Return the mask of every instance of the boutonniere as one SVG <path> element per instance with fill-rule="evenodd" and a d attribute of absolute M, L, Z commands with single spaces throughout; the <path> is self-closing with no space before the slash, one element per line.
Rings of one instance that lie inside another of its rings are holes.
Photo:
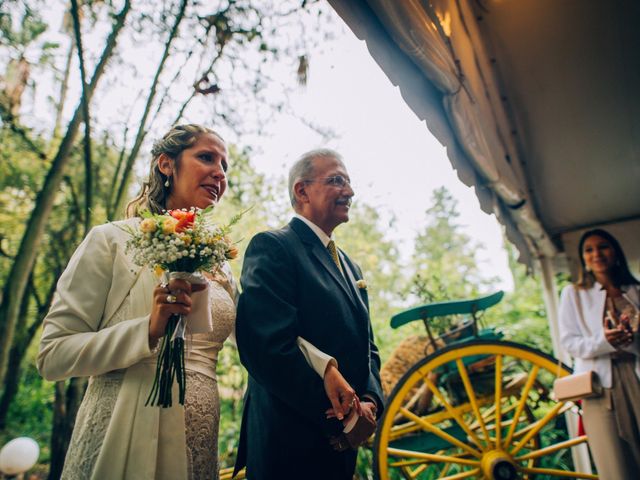
<path fill-rule="evenodd" d="M 356 286 L 360 289 L 365 290 L 367 289 L 367 285 L 365 280 L 364 279 L 360 279 L 356 281 Z"/>

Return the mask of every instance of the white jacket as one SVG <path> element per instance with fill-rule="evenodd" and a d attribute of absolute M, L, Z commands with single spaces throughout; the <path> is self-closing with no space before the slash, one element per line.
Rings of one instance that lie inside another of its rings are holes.
<path fill-rule="evenodd" d="M 603 326 L 606 297 L 606 292 L 600 283 L 596 282 L 591 288 L 585 289 L 570 285 L 564 288 L 561 295 L 559 315 L 560 341 L 562 345 L 574 359 L 574 372 L 579 373 L 592 370 L 596 372 L 604 388 L 611 388 L 612 384 L 611 358 L 610 354 L 617 350 L 605 339 Z M 637 285 L 622 287 L 624 297 L 639 309 L 640 306 L 640 290 Z M 640 334 L 636 334 L 633 343 L 623 350 L 636 354 L 636 374 L 640 380 Z"/>

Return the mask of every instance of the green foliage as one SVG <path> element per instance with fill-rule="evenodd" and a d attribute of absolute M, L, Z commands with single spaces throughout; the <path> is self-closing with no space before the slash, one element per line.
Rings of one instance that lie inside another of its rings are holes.
<path fill-rule="evenodd" d="M 355 202 L 350 213 L 350 221 L 335 230 L 336 244 L 347 253 L 360 267 L 367 285 L 371 318 L 376 341 L 384 359 L 406 333 L 391 329 L 389 325 L 389 319 L 398 309 L 402 303 L 402 289 L 405 282 L 398 245 L 388 238 L 386 232 L 393 229 L 394 221 L 393 217 L 387 224 L 382 224 L 380 215 L 376 209 L 368 205 Z"/>
<path fill-rule="evenodd" d="M 416 236 L 411 268 L 412 274 L 408 293 L 416 299 L 416 303 L 423 304 L 460 299 L 472 298 L 495 290 L 496 278 L 486 276 L 481 270 L 475 253 L 483 248 L 482 244 L 474 241 L 465 233 L 457 222 L 459 215 L 457 202 L 444 186 L 433 191 L 432 204 L 426 211 L 426 228 Z M 447 316 L 431 319 L 429 323 L 434 335 L 441 334 L 454 323 L 459 321 L 457 317 Z"/>
<path fill-rule="evenodd" d="M 426 212 L 426 228 L 416 236 L 412 264 L 413 275 L 411 292 L 425 303 L 456 299 L 469 298 L 492 289 L 497 279 L 483 275 L 475 253 L 484 247 L 463 232 L 461 227 L 457 222 L 459 215 L 457 201 L 444 186 L 435 190 L 432 195 L 432 205 Z"/>
<path fill-rule="evenodd" d="M 20 56 L 24 54 L 24 50 L 41 35 L 47 30 L 48 26 L 41 16 L 37 9 L 42 6 L 42 2 L 32 2 L 32 4 L 25 3 L 22 9 L 17 11 L 12 9 L 7 9 L 0 7 L 0 45 L 7 46 L 16 50 Z M 51 48 L 50 43 L 45 43 L 44 46 Z M 15 2 L 6 2 L 9 4 Z"/>
<path fill-rule="evenodd" d="M 236 348 L 227 342 L 219 355 L 217 368 L 221 407 L 219 441 L 219 459 L 221 468 L 233 466 L 235 462 L 238 444 L 242 414 L 243 396 L 247 380 L 247 373 L 241 366 Z"/>
<path fill-rule="evenodd" d="M 509 264 L 513 277 L 514 289 L 506 294 L 502 302 L 487 311 L 483 321 L 487 324 L 498 327 L 503 331 L 507 339 L 529 345 L 547 353 L 552 353 L 552 347 L 541 282 L 539 278 L 531 274 L 524 265 L 517 263 L 517 251 L 510 243 L 504 242 L 508 257 Z"/>
<path fill-rule="evenodd" d="M 21 387 L 10 407 L 7 422 L 6 428 L 0 432 L 0 445 L 4 445 L 8 441 L 19 436 L 29 436 L 37 441 L 41 449 L 39 463 L 47 463 L 49 459 L 49 440 L 53 414 L 52 408 L 53 402 L 53 384 L 41 378 L 35 366 L 36 347 L 34 344 L 24 360 L 20 382 Z"/>

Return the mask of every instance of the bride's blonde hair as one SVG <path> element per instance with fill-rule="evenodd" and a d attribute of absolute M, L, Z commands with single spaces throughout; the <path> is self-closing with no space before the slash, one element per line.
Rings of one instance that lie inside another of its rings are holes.
<path fill-rule="evenodd" d="M 161 139 L 154 142 L 151 152 L 150 172 L 148 178 L 143 184 L 140 193 L 126 207 L 126 218 L 138 216 L 141 210 L 147 209 L 153 213 L 160 213 L 166 209 L 166 201 L 172 188 L 171 179 L 165 175 L 159 170 L 158 161 L 160 155 L 165 154 L 173 160 L 175 170 L 179 171 L 182 152 L 194 145 L 202 134 L 212 134 L 224 141 L 220 135 L 212 129 L 196 124 L 175 125 Z M 164 185 L 168 182 L 169 186 Z"/>

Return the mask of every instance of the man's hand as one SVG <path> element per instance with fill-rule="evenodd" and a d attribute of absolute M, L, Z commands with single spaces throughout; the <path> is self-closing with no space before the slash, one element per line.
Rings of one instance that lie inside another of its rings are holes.
<path fill-rule="evenodd" d="M 360 416 L 366 416 L 369 420 L 375 424 L 376 423 L 377 405 L 373 402 L 368 400 L 360 401 Z"/>
<path fill-rule="evenodd" d="M 341 421 L 347 417 L 354 406 L 359 412 L 359 403 L 358 398 L 354 390 L 341 374 L 334 364 L 329 363 L 325 370 L 324 379 L 324 383 L 325 391 L 333 407 L 326 412 L 328 418 L 336 418 Z"/>
<path fill-rule="evenodd" d="M 374 403 L 368 401 L 360 402 L 360 412 L 352 411 L 348 418 L 344 421 L 348 423 L 352 416 L 357 415 L 357 420 L 354 426 L 347 433 L 343 432 L 338 436 L 330 438 L 330 443 L 336 451 L 343 451 L 349 448 L 356 450 L 369 439 L 376 429 L 376 407 Z"/>

